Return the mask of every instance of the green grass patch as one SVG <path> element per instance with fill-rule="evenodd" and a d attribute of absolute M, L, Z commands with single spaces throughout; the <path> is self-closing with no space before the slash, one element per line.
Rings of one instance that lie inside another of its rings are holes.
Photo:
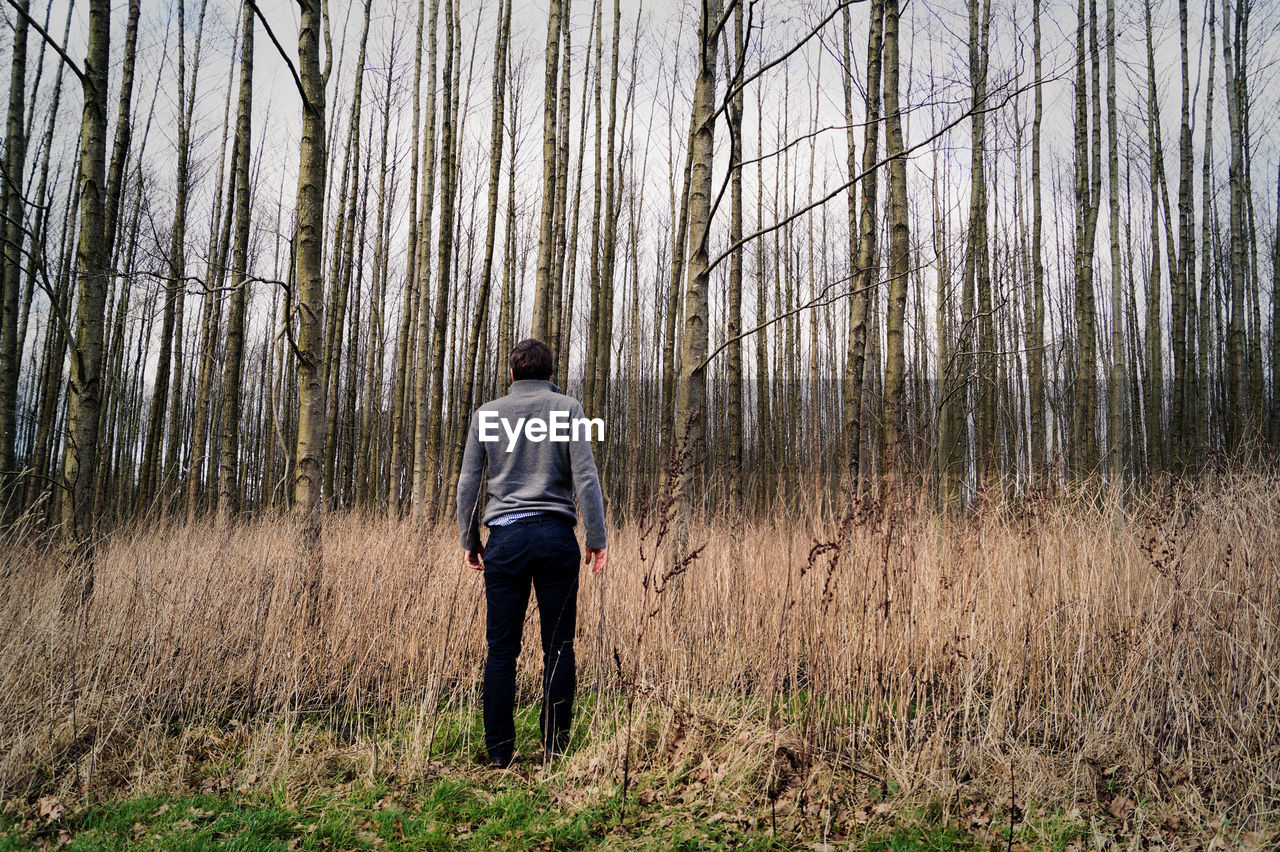
<path fill-rule="evenodd" d="M 207 850 L 290 852 L 297 850 L 454 850 L 721 849 L 780 850 L 820 848 L 825 836 L 815 826 L 800 832 L 793 825 L 773 831 L 766 815 L 705 815 L 699 806 L 678 803 L 641 806 L 632 800 L 624 817 L 615 790 L 581 799 L 563 788 L 503 772 L 474 773 L 392 788 L 382 785 L 307 791 L 304 802 L 289 802 L 283 790 L 268 788 L 243 795 L 142 795 L 91 805 L 56 820 L 15 820 L 11 813 L 0 826 L 0 851 L 38 849 L 203 852 Z M 982 848 L 953 828 L 916 825 L 883 832 L 856 832 L 830 840 L 832 847 L 874 850 L 958 850 Z"/>

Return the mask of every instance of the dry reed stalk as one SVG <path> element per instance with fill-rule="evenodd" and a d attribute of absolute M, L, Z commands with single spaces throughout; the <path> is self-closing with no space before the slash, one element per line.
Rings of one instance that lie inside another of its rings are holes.
<path fill-rule="evenodd" d="M 727 773 L 771 797 L 819 764 L 865 785 L 872 776 L 901 790 L 948 797 L 975 790 L 995 801 L 1029 800 L 1069 806 L 1115 789 L 1142 794 L 1196 816 L 1228 810 L 1238 818 L 1275 811 L 1280 792 L 1280 527 L 1280 483 L 1260 476 L 1231 475 L 1202 486 L 1163 485 L 1148 497 L 1062 494 L 1019 504 L 990 502 L 981 512 L 960 518 L 940 517 L 923 498 L 861 504 L 851 516 L 697 521 L 690 542 L 704 548 L 680 578 L 679 606 L 654 606 L 652 541 L 638 522 L 614 531 L 607 577 L 585 577 L 580 603 L 580 682 L 596 690 L 588 749 L 565 772 L 615 772 L 631 746 L 640 764 L 697 772 L 690 731 L 720 747 Z M 452 530 L 351 515 L 328 518 L 325 530 L 321 625 L 308 631 L 288 521 L 270 517 L 220 531 L 209 524 L 147 526 L 117 533 L 100 543 L 93 605 L 76 620 L 63 616 L 62 599 L 71 589 L 54 553 L 30 535 L 6 543 L 0 561 L 3 652 L 0 661 L 0 797 L 124 782 L 162 764 L 160 741 L 176 732 L 226 731 L 231 720 L 320 720 L 370 754 L 364 771 L 393 766 L 400 776 L 420 770 L 459 738 L 455 723 L 475 706 L 483 658 L 482 578 L 463 568 Z M 269 750 L 292 754 L 287 731 L 254 743 L 256 772 L 280 771 Z M 526 643 L 519 684 L 524 697 L 536 697 L 535 641 Z M 634 714 L 617 710 L 626 687 L 634 689 Z M 608 650 L 625 649 L 625 668 Z"/>

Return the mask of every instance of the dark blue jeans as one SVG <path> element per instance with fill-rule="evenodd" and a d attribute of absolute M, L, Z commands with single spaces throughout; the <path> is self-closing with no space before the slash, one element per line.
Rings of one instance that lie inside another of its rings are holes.
<path fill-rule="evenodd" d="M 563 752 L 568 742 L 576 680 L 574 645 L 580 553 L 570 520 L 554 515 L 542 515 L 491 529 L 484 552 L 487 654 L 483 688 L 483 711 L 488 759 L 503 766 L 510 762 L 514 747 L 514 709 L 516 662 L 519 654 L 531 586 L 537 597 L 543 655 L 543 698 L 540 726 L 544 751 Z"/>

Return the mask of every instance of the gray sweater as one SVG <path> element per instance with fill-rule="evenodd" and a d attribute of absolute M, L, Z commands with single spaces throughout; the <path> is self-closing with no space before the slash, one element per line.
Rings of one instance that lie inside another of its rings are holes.
<path fill-rule="evenodd" d="M 457 517 L 462 547 L 475 550 L 480 545 L 479 522 L 488 523 L 502 514 L 524 511 L 539 511 L 559 514 L 576 523 L 574 496 L 576 492 L 586 530 L 586 547 L 597 549 L 607 546 L 602 495 L 589 437 L 603 437 L 603 423 L 598 420 L 594 431 L 584 425 L 585 417 L 580 402 L 563 394 L 549 380 L 514 380 L 507 395 L 482 405 L 471 417 L 457 490 Z M 488 499 L 481 515 L 479 505 L 481 478 L 487 464 Z"/>

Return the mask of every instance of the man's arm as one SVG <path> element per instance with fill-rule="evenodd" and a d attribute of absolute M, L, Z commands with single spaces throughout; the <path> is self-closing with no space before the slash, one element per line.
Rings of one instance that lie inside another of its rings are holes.
<path fill-rule="evenodd" d="M 574 486 L 586 533 L 585 541 L 588 561 L 595 555 L 597 561 L 594 569 L 597 573 L 603 568 L 607 543 L 604 508 L 601 488 L 588 434 L 579 439 L 571 441 L 569 449 Z M 585 417 L 581 404 L 575 401 L 572 418 L 581 418 Z"/>
<path fill-rule="evenodd" d="M 457 488 L 457 519 L 460 536 L 461 546 L 469 552 L 482 552 L 479 531 L 481 508 L 479 504 L 480 488 L 484 469 L 485 453 L 478 439 L 477 418 L 473 412 L 469 425 L 467 438 Z"/>

